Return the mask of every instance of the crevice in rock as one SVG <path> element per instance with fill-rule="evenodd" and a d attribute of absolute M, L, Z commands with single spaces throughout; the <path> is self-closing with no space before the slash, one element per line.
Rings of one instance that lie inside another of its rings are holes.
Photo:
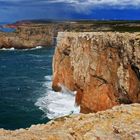
<path fill-rule="evenodd" d="M 135 51 L 135 47 L 133 45 L 132 47 L 132 61 L 135 60 L 135 54 L 134 56 Z"/>
<path fill-rule="evenodd" d="M 119 94 L 119 96 L 118 100 L 120 104 L 131 104 L 133 102 L 129 99 L 128 94 L 124 94 L 124 92 L 127 93 L 124 89 L 120 88 L 118 90 Z"/>
<path fill-rule="evenodd" d="M 98 79 L 99 80 L 103 82 L 99 85 L 99 87 L 103 85 L 104 84 L 108 84 L 108 81 L 101 77 L 96 75 L 93 75 L 93 77 Z"/>
<path fill-rule="evenodd" d="M 125 58 L 124 54 L 125 50 L 124 49 L 122 46 L 118 46 L 118 50 L 117 48 L 118 52 L 118 54 L 119 58 L 123 60 L 124 56 Z"/>
<path fill-rule="evenodd" d="M 135 42 L 135 40 L 134 39 L 130 39 L 129 42 L 131 46 L 134 46 Z"/>
<path fill-rule="evenodd" d="M 135 73 L 139 81 L 140 81 L 140 71 L 138 67 L 134 64 L 131 64 L 131 67 L 132 69 Z"/>
<path fill-rule="evenodd" d="M 69 56 L 70 52 L 70 48 L 65 48 L 63 51 L 63 53 L 65 56 Z"/>

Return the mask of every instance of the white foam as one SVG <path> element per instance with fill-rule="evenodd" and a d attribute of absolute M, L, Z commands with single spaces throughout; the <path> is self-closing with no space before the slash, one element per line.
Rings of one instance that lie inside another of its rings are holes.
<path fill-rule="evenodd" d="M 35 48 L 29 49 L 32 50 L 41 49 L 43 47 L 41 46 L 36 46 Z"/>
<path fill-rule="evenodd" d="M 31 48 L 27 49 L 29 48 L 25 49 L 21 49 L 25 51 L 32 50 L 41 49 L 43 47 L 41 46 L 36 46 L 35 48 Z"/>
<path fill-rule="evenodd" d="M 16 49 L 12 47 L 13 48 L 4 48 L 0 49 L 0 50 L 4 50 L 4 51 L 8 50 L 12 51 Z"/>
<path fill-rule="evenodd" d="M 41 46 L 37 46 L 34 48 L 28 49 L 30 48 L 24 49 L 19 49 L 25 51 L 32 50 L 41 49 L 43 47 Z M 13 47 L 11 48 L 4 48 L 0 49 L 0 50 L 9 51 L 18 50 Z"/>
<path fill-rule="evenodd" d="M 48 76 L 50 75 L 46 76 L 45 75 L 45 79 L 49 81 L 52 81 L 52 76 Z"/>
<path fill-rule="evenodd" d="M 45 114 L 45 116 L 51 119 L 57 118 L 60 117 L 67 115 L 74 114 L 78 114 L 80 111 L 80 107 L 76 106 L 75 103 L 75 92 L 73 92 L 69 90 L 65 87 L 62 85 L 61 84 L 62 90 L 61 92 L 56 92 L 52 91 L 51 84 L 52 86 L 51 78 L 53 77 L 49 76 L 45 76 L 46 82 L 42 85 L 46 88 L 46 92 L 43 97 L 40 97 L 35 104 L 35 105 L 39 107 L 39 109 L 43 111 Z"/>
<path fill-rule="evenodd" d="M 38 49 L 42 48 L 42 46 L 36 46 L 36 49 Z"/>

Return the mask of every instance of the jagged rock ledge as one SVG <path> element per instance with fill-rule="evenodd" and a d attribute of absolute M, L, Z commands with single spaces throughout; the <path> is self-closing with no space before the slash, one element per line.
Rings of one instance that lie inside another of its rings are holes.
<path fill-rule="evenodd" d="M 94 113 L 90 114 L 82 114 L 64 117 L 50 122 L 47 124 L 38 125 L 34 125 L 27 129 L 21 129 L 13 131 L 10 131 L 1 129 L 0 132 L 0 140 L 106 140 L 104 139 L 113 140 L 139 140 L 140 138 L 140 104 L 134 104 L 130 105 L 125 105 L 117 106 L 112 109 L 106 111 L 102 111 L 95 114 Z"/>
<path fill-rule="evenodd" d="M 53 62 L 53 83 L 52 88 L 56 91 L 62 90 L 60 86 L 62 84 L 68 88 L 73 91 L 77 91 L 76 100 L 77 104 L 81 106 L 81 112 L 85 113 L 101 111 L 123 103 L 126 104 L 140 102 L 140 32 L 135 33 L 131 33 L 123 32 L 125 33 L 113 32 L 81 32 L 77 33 L 73 32 L 59 32 L 57 39 L 57 46 L 54 57 Z"/>

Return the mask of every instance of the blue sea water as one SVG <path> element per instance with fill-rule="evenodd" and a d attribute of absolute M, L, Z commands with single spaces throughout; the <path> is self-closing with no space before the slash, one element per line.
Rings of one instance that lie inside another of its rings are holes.
<path fill-rule="evenodd" d="M 5 32 L 14 32 L 16 30 L 12 28 L 0 28 L 0 31 Z"/>
<path fill-rule="evenodd" d="M 5 32 L 14 32 L 16 30 L 13 28 L 5 28 L 7 27 L 1 28 L 0 26 L 0 31 Z M 9 23 L 1 22 L 0 21 L 0 25 L 5 25 Z"/>
<path fill-rule="evenodd" d="M 30 127 L 33 124 L 43 123 L 47 123 L 51 119 L 74 113 L 79 113 L 80 108 L 75 105 L 75 94 L 62 85 L 62 91 L 57 93 L 53 91 L 51 87 L 52 81 L 52 59 L 54 52 L 54 47 L 48 47 L 44 48 L 38 47 L 31 50 L 16 50 L 13 48 L 9 50 L 0 50 L 0 128 L 2 128 L 14 130 L 14 129 Z"/>
<path fill-rule="evenodd" d="M 51 75 L 52 73 L 52 56 L 54 52 L 54 48 L 52 47 L 50 48 L 46 48 L 31 50 L 8 50 L 1 50 L 0 53 L 0 128 L 11 129 L 23 128 L 28 127 L 32 124 L 43 123 L 48 121 L 49 119 L 47 117 L 43 117 L 43 113 L 38 107 L 34 105 L 36 101 L 41 95 L 41 94 L 45 92 L 45 87 L 42 86 L 44 82 L 46 82 L 45 76 L 47 75 Z"/>

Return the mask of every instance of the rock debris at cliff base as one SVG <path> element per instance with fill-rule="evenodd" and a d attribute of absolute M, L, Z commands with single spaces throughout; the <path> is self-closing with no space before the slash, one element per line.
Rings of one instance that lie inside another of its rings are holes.
<path fill-rule="evenodd" d="M 133 104 L 131 105 L 125 105 L 117 106 L 112 109 L 106 111 L 102 111 L 94 114 L 82 114 L 70 116 L 65 117 L 57 119 L 46 124 L 38 125 L 34 125 L 27 129 L 21 129 L 13 131 L 9 131 L 1 129 L 0 132 L 0 140 L 140 140 L 140 104 Z"/>

